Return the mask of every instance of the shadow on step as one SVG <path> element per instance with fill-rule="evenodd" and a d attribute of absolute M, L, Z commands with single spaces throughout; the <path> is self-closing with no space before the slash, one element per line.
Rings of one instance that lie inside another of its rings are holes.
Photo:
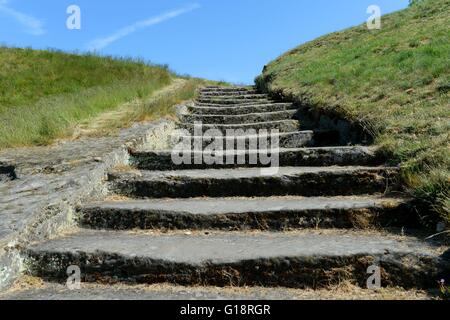
<path fill-rule="evenodd" d="M 15 171 L 15 167 L 11 165 L 3 164 L 0 163 L 0 181 L 8 181 L 17 179 L 17 176 Z"/>
<path fill-rule="evenodd" d="M 326 115 L 324 111 L 315 110 L 309 105 L 300 102 L 291 97 L 284 97 L 280 94 L 274 93 L 269 93 L 272 99 L 276 100 L 278 102 L 292 102 L 297 106 L 298 110 L 296 117 L 302 125 L 302 130 L 313 130 L 320 134 L 320 142 L 319 146 L 350 145 L 369 145 L 373 144 L 373 135 L 360 123 L 353 123 L 345 119 L 336 112 L 330 112 Z"/>

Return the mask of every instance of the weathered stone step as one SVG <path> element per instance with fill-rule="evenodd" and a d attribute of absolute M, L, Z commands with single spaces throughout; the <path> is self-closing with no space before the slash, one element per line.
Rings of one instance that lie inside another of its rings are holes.
<path fill-rule="evenodd" d="M 434 288 L 448 264 L 438 249 L 409 237 L 390 236 L 374 233 L 349 231 L 268 233 L 227 233 L 213 232 L 207 235 L 203 233 L 187 235 L 181 233 L 163 234 L 112 231 L 82 230 L 76 233 L 39 244 L 28 249 L 26 263 L 29 267 L 29 273 L 50 280 L 66 281 L 68 265 L 80 266 L 83 282 L 103 282 L 156 283 L 166 282 L 187 285 L 246 286 L 281 286 L 299 288 L 332 286 L 347 280 L 366 288 L 368 276 L 367 269 L 375 264 L 381 267 L 381 286 L 397 286 L 405 288 Z"/>
<path fill-rule="evenodd" d="M 292 132 L 300 130 L 300 124 L 298 120 L 281 120 L 279 121 L 274 121 L 255 123 L 233 124 L 204 124 L 199 128 L 195 129 L 194 124 L 190 123 L 181 123 L 178 125 L 180 129 L 185 129 L 191 134 L 196 134 L 197 130 L 200 132 L 205 133 L 209 130 L 218 130 L 222 133 L 220 134 L 225 136 L 227 131 L 228 130 L 243 131 L 241 132 L 236 132 L 236 135 L 240 136 L 244 135 L 248 135 L 249 130 L 255 130 L 258 132 L 261 130 L 267 130 L 271 133 L 278 133 L 276 132 L 270 132 L 276 130 L 281 133 L 286 132 Z"/>
<path fill-rule="evenodd" d="M 204 98 L 199 98 L 197 99 L 196 99 L 195 103 L 201 104 L 218 105 L 216 106 L 225 105 L 223 106 L 230 105 L 251 104 L 265 103 L 270 102 L 274 102 L 270 100 L 262 98 L 256 99 L 235 99 L 237 98 L 230 99 L 226 99 Z"/>
<path fill-rule="evenodd" d="M 203 94 L 199 94 L 201 95 L 196 99 L 200 102 L 205 102 L 201 100 L 209 100 L 220 101 L 225 100 L 223 101 L 234 100 L 252 100 L 269 99 L 269 96 L 266 94 L 262 94 L 256 93 L 258 94 L 254 94 L 228 95 L 218 95 L 214 96 L 208 95 L 204 96 Z"/>
<path fill-rule="evenodd" d="M 256 113 L 273 112 L 285 111 L 292 110 L 297 110 L 297 107 L 291 103 L 268 103 L 270 104 L 254 105 L 239 106 L 227 107 L 208 107 L 188 106 L 188 111 L 193 114 L 202 115 L 213 115 L 217 114 L 228 115 L 236 115 Z"/>
<path fill-rule="evenodd" d="M 214 140 L 224 146 L 234 146 L 238 150 L 247 150 L 251 149 L 251 145 L 260 138 L 266 139 L 268 149 L 273 144 L 270 142 L 278 140 L 280 148 L 299 148 L 307 146 L 310 147 L 314 146 L 316 141 L 313 131 L 296 131 L 294 132 L 280 133 L 267 135 L 261 134 L 248 135 L 232 137 L 218 136 L 214 137 Z M 194 139 L 202 139 L 202 148 L 204 149 L 211 145 L 213 137 L 203 136 L 179 136 L 179 142 L 185 141 L 189 143 L 193 146 Z"/>
<path fill-rule="evenodd" d="M 216 107 L 221 108 L 221 107 L 225 108 L 232 107 L 241 107 L 257 105 L 267 105 L 276 103 L 280 103 L 270 100 L 259 100 L 255 101 L 236 101 L 236 103 L 230 104 L 231 103 L 226 104 L 214 103 L 208 103 L 194 102 L 195 106 L 200 107 Z"/>
<path fill-rule="evenodd" d="M 34 286 L 30 286 L 28 277 L 22 281 L 27 284 L 6 292 L 0 293 L 0 300 L 76 300 L 132 300 L 136 301 L 167 300 L 250 300 L 254 301 L 281 300 L 327 300 L 332 299 L 349 300 L 435 300 L 439 298 L 438 294 L 432 294 L 422 290 L 408 290 L 397 288 L 387 288 L 376 290 L 353 288 L 346 284 L 341 287 L 337 287 L 332 290 L 323 289 L 319 290 L 306 290 L 290 288 L 278 288 L 248 287 L 244 289 L 234 287 L 190 286 L 178 286 L 171 284 L 140 285 L 120 284 L 122 283 L 105 285 L 94 283 L 82 283 L 82 290 L 70 290 L 66 284 L 43 282 L 35 278 L 30 278 L 38 283 Z M 175 309 L 173 313 L 168 310 L 167 315 L 172 313 L 174 317 L 181 312 Z"/>
<path fill-rule="evenodd" d="M 226 168 L 249 167 L 266 167 L 273 164 L 265 162 L 263 164 L 260 159 L 264 160 L 266 156 L 275 156 L 270 149 L 265 148 L 261 150 L 257 150 L 258 141 L 255 141 L 254 149 L 226 150 L 226 146 L 223 146 L 224 150 L 212 152 L 204 151 L 190 151 L 189 149 L 193 150 L 193 145 L 185 151 L 180 151 L 176 153 L 176 157 L 189 160 L 182 164 L 175 164 L 173 160 L 174 152 L 170 150 L 164 151 L 131 151 L 131 157 L 130 162 L 133 167 L 144 170 L 174 170 L 197 169 Z M 329 147 L 288 149 L 280 148 L 278 154 L 278 163 L 280 167 L 323 166 L 330 166 L 337 165 L 341 166 L 362 165 L 378 165 L 382 164 L 384 159 L 372 148 L 355 146 L 357 147 Z M 206 161 L 196 164 L 194 159 L 206 159 L 214 155 L 214 163 L 205 163 Z"/>
<path fill-rule="evenodd" d="M 213 86 L 211 87 L 206 87 L 200 88 L 199 92 L 214 92 L 218 91 L 227 92 L 248 91 L 255 90 L 255 88 L 251 86 L 246 86 L 240 87 L 236 86 L 230 87 L 223 87 Z"/>
<path fill-rule="evenodd" d="M 245 90 L 233 90 L 235 91 L 227 90 L 212 90 L 214 91 L 208 90 L 207 91 L 201 90 L 199 91 L 199 95 L 206 96 L 204 97 L 224 96 L 231 96 L 250 95 L 258 94 L 260 93 L 256 90 L 247 89 Z"/>
<path fill-rule="evenodd" d="M 208 230 L 212 229 L 225 230 L 284 230 L 308 228 L 356 228 L 417 226 L 417 222 L 412 219 L 411 211 L 408 204 L 408 200 L 399 198 L 365 197 L 325 197 L 314 198 L 292 197 L 271 197 L 267 198 L 220 198 L 216 199 L 202 198 L 166 200 L 140 200 L 97 202 L 84 205 L 79 208 L 79 222 L 84 227 L 99 229 L 125 230 L 130 229 L 173 229 Z"/>
<path fill-rule="evenodd" d="M 235 124 L 260 123 L 274 121 L 287 120 L 294 119 L 297 112 L 297 110 L 290 110 L 286 111 L 282 111 L 261 113 L 255 113 L 235 115 L 225 115 L 221 114 L 209 115 L 183 114 L 180 120 L 185 123 L 201 122 L 205 124 Z"/>
<path fill-rule="evenodd" d="M 113 192 L 130 197 L 145 198 L 178 198 L 201 197 L 232 197 L 239 196 L 250 197 L 298 195 L 311 197 L 318 196 L 360 195 L 365 194 L 382 193 L 396 186 L 395 181 L 398 169 L 382 167 L 280 167 L 275 173 L 273 168 L 210 169 L 206 170 L 156 171 L 142 171 L 122 172 L 114 171 L 109 174 L 110 188 Z"/>

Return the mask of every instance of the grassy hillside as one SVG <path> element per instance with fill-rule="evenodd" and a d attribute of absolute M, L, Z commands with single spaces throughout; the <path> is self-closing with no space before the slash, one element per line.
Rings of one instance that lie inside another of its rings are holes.
<path fill-rule="evenodd" d="M 450 6 L 449 0 L 424 0 L 415 2 L 409 8 L 383 17 L 381 30 L 368 30 L 365 24 L 340 32 L 330 34 L 296 48 L 280 57 L 268 65 L 261 76 L 257 78 L 257 83 L 261 88 L 300 102 L 325 112 L 337 113 L 351 121 L 360 123 L 374 136 L 376 141 L 395 163 L 401 163 L 404 182 L 418 199 L 450 222 L 450 200 L 449 196 L 450 168 Z"/>
<path fill-rule="evenodd" d="M 54 139 L 69 136 L 76 125 L 108 111 L 113 110 L 123 103 L 139 98 L 147 97 L 158 90 L 169 85 L 175 77 L 165 67 L 150 65 L 140 61 L 102 57 L 91 55 L 76 55 L 57 52 L 26 49 L 0 48 L 0 149 L 9 147 L 52 143 Z M 189 80 L 178 96 L 183 97 L 193 96 L 198 80 Z M 142 113 L 133 115 L 136 118 L 142 118 L 153 110 L 142 108 Z M 159 116 L 162 109 L 157 110 Z"/>

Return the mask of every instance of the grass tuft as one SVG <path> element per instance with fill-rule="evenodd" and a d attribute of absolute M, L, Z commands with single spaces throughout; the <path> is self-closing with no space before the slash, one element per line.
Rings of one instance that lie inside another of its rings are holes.
<path fill-rule="evenodd" d="M 450 37 L 449 29 L 450 5 L 449 0 L 412 1 L 410 8 L 382 17 L 382 30 L 368 30 L 365 24 L 321 37 L 292 50 L 270 63 L 255 81 L 259 87 L 273 93 L 288 97 L 326 113 L 337 114 L 366 128 L 373 136 L 376 142 L 394 163 L 400 164 L 405 184 L 413 195 L 435 214 L 434 218 L 444 219 L 450 224 L 449 200 L 450 170 Z"/>
<path fill-rule="evenodd" d="M 171 83 L 174 76 L 166 67 L 149 64 L 139 60 L 125 59 L 117 59 L 110 57 L 102 57 L 90 54 L 84 55 L 69 54 L 60 52 L 0 47 L 0 124 L 0 149 L 19 146 L 48 144 L 56 139 L 69 136 L 76 125 L 82 121 L 96 116 L 106 111 L 113 110 L 123 103 L 134 99 L 148 96 Z"/>

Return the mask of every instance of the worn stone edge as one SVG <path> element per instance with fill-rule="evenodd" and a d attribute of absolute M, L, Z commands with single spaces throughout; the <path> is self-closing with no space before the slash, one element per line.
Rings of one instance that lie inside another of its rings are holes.
<path fill-rule="evenodd" d="M 148 130 L 130 140 L 119 144 L 117 148 L 102 157 L 102 162 L 97 164 L 95 169 L 87 171 L 86 176 L 92 183 L 81 191 L 69 199 L 61 199 L 60 203 L 49 204 L 41 207 L 39 212 L 36 212 L 33 219 L 27 225 L 24 229 L 17 231 L 14 235 L 4 239 L 0 239 L 0 291 L 7 290 L 24 271 L 24 259 L 22 255 L 23 250 L 31 243 L 50 239 L 61 232 L 75 226 L 75 221 L 74 214 L 76 205 L 84 198 L 97 196 L 105 193 L 107 188 L 103 182 L 109 170 L 115 166 L 120 165 L 127 165 L 129 160 L 129 155 L 128 151 L 130 148 L 135 149 L 146 145 L 153 134 L 159 130 L 164 130 L 165 127 L 172 125 L 172 121 L 164 119 L 151 123 L 138 124 L 141 126 L 149 126 Z"/>

